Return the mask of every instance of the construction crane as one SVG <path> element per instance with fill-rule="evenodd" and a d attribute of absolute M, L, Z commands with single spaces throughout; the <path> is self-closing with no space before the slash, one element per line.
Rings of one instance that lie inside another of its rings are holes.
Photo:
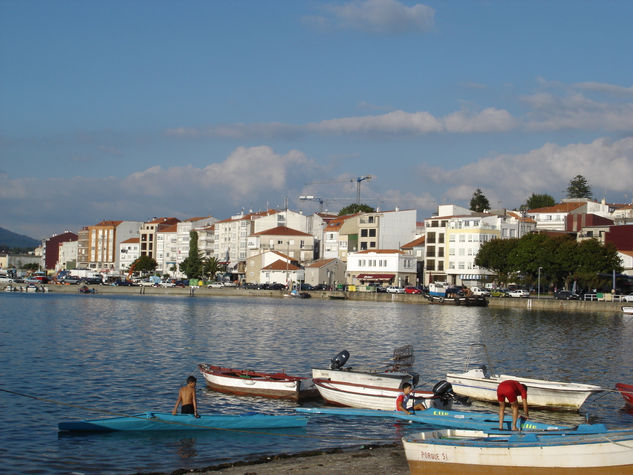
<path fill-rule="evenodd" d="M 316 182 L 306 183 L 306 185 L 324 184 L 345 183 L 352 183 L 356 182 L 356 204 L 360 204 L 360 196 L 361 182 L 366 180 L 370 180 L 373 178 L 370 174 L 365 176 L 360 176 L 354 179 L 346 179 L 330 181 Z M 319 201 L 320 199 L 313 196 L 309 198 L 304 198 L 307 199 L 317 201 L 322 205 L 322 201 Z M 304 199 L 300 197 L 299 199 Z"/>
<path fill-rule="evenodd" d="M 368 175 L 366 176 L 357 177 L 355 180 L 356 181 L 357 185 L 356 204 L 360 204 L 360 194 L 361 182 L 365 180 L 371 180 L 373 176 Z M 353 182 L 354 180 L 349 180 Z"/>
<path fill-rule="evenodd" d="M 312 195 L 301 195 L 300 197 L 299 195 L 299 200 L 303 200 L 316 201 L 319 203 L 319 212 L 323 212 L 323 208 L 324 200 L 320 198 L 316 197 Z"/>

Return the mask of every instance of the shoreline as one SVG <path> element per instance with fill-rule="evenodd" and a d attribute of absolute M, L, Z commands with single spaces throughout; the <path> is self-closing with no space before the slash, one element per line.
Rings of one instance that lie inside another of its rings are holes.
<path fill-rule="evenodd" d="M 229 462 L 202 468 L 180 469 L 174 470 L 170 475 L 182 475 L 186 473 L 193 473 L 206 475 L 219 474 L 248 474 L 267 475 L 300 473 L 304 475 L 364 473 L 379 473 L 395 475 L 404 475 L 410 472 L 401 442 L 382 445 L 365 445 L 358 447 L 314 450 L 288 454 L 265 455 L 252 460 Z M 144 475 L 140 473 L 135 475 Z"/>
<path fill-rule="evenodd" d="M 185 288 L 143 287 L 121 287 L 102 285 L 93 285 L 88 287 L 95 290 L 97 295 L 166 296 L 186 296 L 207 298 L 216 296 L 227 297 L 244 297 L 255 298 L 259 297 L 282 298 L 291 298 L 284 295 L 285 291 L 241 289 L 233 287 L 221 288 L 191 287 Z M 570 312 L 621 313 L 621 307 L 627 305 L 627 302 L 592 301 L 578 300 L 556 300 L 550 296 L 538 298 L 489 298 L 488 308 L 515 308 L 529 310 L 546 310 Z M 393 294 L 369 292 L 319 291 L 310 291 L 311 299 L 327 300 L 331 299 L 357 301 L 382 302 L 386 303 L 393 302 L 422 305 L 438 305 L 430 303 L 423 295 L 407 294 Z M 75 294 L 79 293 L 77 285 L 65 285 L 48 284 L 44 286 L 54 293 Z M 3 285 L 0 290 L 5 290 Z"/>

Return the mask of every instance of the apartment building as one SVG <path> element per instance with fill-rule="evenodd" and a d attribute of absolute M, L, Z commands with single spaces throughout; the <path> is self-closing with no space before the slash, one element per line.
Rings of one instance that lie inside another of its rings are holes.
<path fill-rule="evenodd" d="M 393 250 L 371 250 L 349 253 L 347 262 L 346 273 L 346 283 L 350 285 L 366 286 L 367 285 L 395 285 L 399 286 L 416 285 L 416 267 L 417 269 L 416 259 L 400 250 L 391 249 Z"/>
<path fill-rule="evenodd" d="M 277 251 L 282 252 L 291 258 L 303 264 L 312 262 L 314 260 L 315 250 L 314 244 L 315 240 L 314 236 L 310 234 L 283 226 L 278 227 L 255 233 L 248 237 L 247 241 L 247 245 L 249 256 L 259 254 L 265 251 Z"/>
<path fill-rule="evenodd" d="M 150 221 L 143 223 L 139 229 L 140 249 L 140 256 L 147 256 L 156 259 L 156 234 L 161 226 L 168 226 L 175 225 L 181 220 L 171 217 L 163 217 L 159 218 L 154 218 Z"/>
<path fill-rule="evenodd" d="M 118 272 L 122 274 L 128 272 L 133 262 L 137 260 L 140 256 L 140 241 L 139 237 L 133 237 L 135 238 L 130 238 L 120 243 L 119 248 L 119 254 L 120 258 L 119 263 Z"/>

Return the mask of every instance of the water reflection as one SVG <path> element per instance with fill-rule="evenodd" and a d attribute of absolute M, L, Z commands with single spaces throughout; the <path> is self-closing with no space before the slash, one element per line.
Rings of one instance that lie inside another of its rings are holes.
<path fill-rule="evenodd" d="M 3 387 L 87 408 L 83 409 L 14 397 L 0 392 L 1 405 L 12 410 L 0 412 L 0 439 L 5 467 L 8 472 L 42 472 L 125 473 L 136 471 L 162 471 L 207 466 L 238 459 L 281 452 L 396 441 L 409 430 L 419 430 L 420 426 L 380 419 L 312 417 L 306 429 L 273 435 L 212 433 L 181 434 L 105 434 L 55 438 L 58 421 L 102 417 L 101 410 L 132 414 L 149 410 L 169 412 L 187 375 L 198 375 L 197 364 L 201 362 L 235 367 L 309 375 L 312 367 L 327 367 L 331 358 L 344 348 L 351 352 L 350 367 L 377 367 L 386 364 L 395 347 L 411 343 L 415 349 L 415 366 L 427 388 L 453 371 L 463 369 L 470 343 L 486 343 L 496 370 L 508 374 L 595 384 L 611 389 L 616 382 L 630 382 L 633 366 L 628 350 L 633 342 L 633 321 L 617 315 L 582 314 L 504 309 L 320 300 L 296 301 L 267 298 L 118 297 L 101 295 L 87 299 L 77 295 L 0 295 L 4 315 L 0 322 L 0 378 Z M 624 409 L 620 394 L 607 393 L 590 398 L 579 413 L 530 412 L 535 419 L 566 425 L 589 421 L 623 426 L 633 424 L 631 409 Z M 199 383 L 199 412 L 243 412 L 294 413 L 295 402 L 225 395 L 208 390 Z M 474 403 L 469 410 L 496 411 L 496 405 Z"/>

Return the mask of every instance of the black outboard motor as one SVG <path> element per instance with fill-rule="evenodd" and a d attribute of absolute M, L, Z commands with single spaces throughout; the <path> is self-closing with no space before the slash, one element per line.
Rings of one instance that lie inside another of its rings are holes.
<path fill-rule="evenodd" d="M 348 360 L 350 356 L 350 353 L 346 350 L 344 350 L 339 353 L 331 360 L 330 369 L 335 370 L 337 370 L 343 367 Z"/>
<path fill-rule="evenodd" d="M 452 385 L 444 380 L 437 382 L 432 389 L 435 397 L 440 399 L 441 401 L 445 403 L 455 398 L 455 395 L 452 389 Z"/>

